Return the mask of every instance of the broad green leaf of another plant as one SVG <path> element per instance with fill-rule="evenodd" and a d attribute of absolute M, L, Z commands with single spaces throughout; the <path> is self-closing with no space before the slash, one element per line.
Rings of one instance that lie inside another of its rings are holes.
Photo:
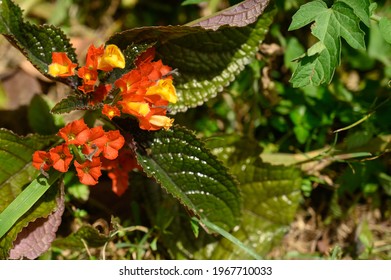
<path fill-rule="evenodd" d="M 354 12 L 367 27 L 370 27 L 370 1 L 368 0 L 338 0 L 339 2 L 343 2 L 352 8 Z"/>
<path fill-rule="evenodd" d="M 261 256 L 264 256 L 272 250 L 275 246 L 279 244 L 283 236 L 288 232 L 290 223 L 292 222 L 299 204 L 300 197 L 301 175 L 299 170 L 293 167 L 281 166 L 275 166 L 264 163 L 259 159 L 250 158 L 243 162 L 235 165 L 230 170 L 236 177 L 240 183 L 240 189 L 243 199 L 243 211 L 241 222 L 239 228 L 232 234 L 239 240 L 252 249 Z M 213 249 L 209 248 L 208 250 L 211 254 L 206 251 L 201 252 L 205 257 L 213 259 L 248 259 L 250 256 L 246 252 L 237 249 L 234 244 L 225 239 L 223 239 L 216 243 Z"/>
<path fill-rule="evenodd" d="M 339 1 L 333 4 L 330 9 L 323 1 L 317 0 L 303 5 L 293 17 L 292 22 L 289 28 L 290 31 L 301 28 L 315 20 L 310 32 L 320 41 L 317 44 L 310 48 L 305 56 L 299 59 L 299 63 L 290 81 L 294 87 L 303 87 L 309 85 L 318 85 L 331 82 L 335 69 L 340 65 L 341 45 L 341 37 L 352 47 L 361 50 L 365 49 L 364 33 L 359 27 L 360 19 L 356 14 L 359 6 L 355 6 L 355 10 L 345 2 Z M 369 2 L 367 8 L 369 11 Z"/>
<path fill-rule="evenodd" d="M 169 193 L 181 202 L 190 212 L 199 217 L 217 225 L 225 230 L 231 229 L 237 225 L 240 214 L 240 195 L 235 181 L 228 172 L 227 168 L 222 165 L 204 146 L 202 142 L 195 137 L 191 132 L 175 125 L 171 130 L 155 132 L 155 133 L 140 131 L 142 132 L 134 134 L 134 139 L 140 147 L 136 149 L 138 163 L 140 164 L 147 175 L 156 179 L 159 184 Z"/>
<path fill-rule="evenodd" d="M 0 162 L 2 163 L 0 169 L 0 214 L 15 200 L 25 187 L 37 177 L 39 173 L 31 164 L 32 155 L 35 150 L 43 149 L 51 145 L 57 138 L 46 136 L 33 135 L 25 137 L 21 137 L 5 129 L 0 129 Z M 21 229 L 31 221 L 50 213 L 55 205 L 54 200 L 52 204 L 40 207 L 36 203 L 36 208 L 24 216 L 23 219 L 17 222 L 18 227 L 13 227 L 7 234 L 0 239 L 0 259 L 6 258 L 13 241 Z"/>
<path fill-rule="evenodd" d="M 178 96 L 178 103 L 170 105 L 171 112 L 185 111 L 189 108 L 195 107 L 202 104 L 223 90 L 254 57 L 260 44 L 265 37 L 269 27 L 272 22 L 275 11 L 272 4 L 268 7 L 269 1 L 265 0 L 259 1 L 245 1 L 235 9 L 229 8 L 231 16 L 223 11 L 206 19 L 201 19 L 186 26 L 142 27 L 121 32 L 111 37 L 107 42 L 118 45 L 122 49 L 133 43 L 137 44 L 143 42 L 156 42 L 157 56 L 162 59 L 165 64 L 177 69 L 178 75 L 174 77 L 174 82 Z"/>
<path fill-rule="evenodd" d="M 52 52 L 65 52 L 72 61 L 76 63 L 77 59 L 75 51 L 66 35 L 59 28 L 49 25 L 38 26 L 24 21 L 21 9 L 10 0 L 3 0 L 0 4 L 0 33 L 26 56 L 29 61 L 43 74 L 52 79 L 54 78 L 48 75 L 47 76 L 48 66 L 52 61 Z M 64 79 L 58 79 L 71 85 L 75 85 L 77 77 L 71 77 Z"/>
<path fill-rule="evenodd" d="M 383 17 L 382 17 L 379 22 L 379 25 L 380 31 L 384 39 L 387 43 L 391 44 L 391 20 L 387 18 Z"/>

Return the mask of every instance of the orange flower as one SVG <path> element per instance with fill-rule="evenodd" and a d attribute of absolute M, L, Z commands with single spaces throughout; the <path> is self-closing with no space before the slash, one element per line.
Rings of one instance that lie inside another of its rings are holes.
<path fill-rule="evenodd" d="M 79 77 L 83 79 L 83 83 L 86 84 L 91 85 L 95 85 L 98 79 L 98 74 L 97 70 L 89 68 L 90 67 L 84 66 L 80 68 L 79 68 L 77 73 Z"/>
<path fill-rule="evenodd" d="M 99 157 L 95 157 L 90 161 L 86 160 L 84 163 L 80 164 L 79 162 L 75 161 L 74 163 L 77 173 L 79 180 L 82 184 L 89 185 L 94 185 L 98 183 L 98 180 L 101 175 L 101 162 Z"/>
<path fill-rule="evenodd" d="M 54 77 L 66 77 L 74 75 L 74 71 L 77 66 L 77 64 L 72 62 L 69 58 L 65 52 L 53 52 L 52 55 L 52 62 L 48 67 L 48 74 Z"/>
<path fill-rule="evenodd" d="M 105 145 L 108 140 L 108 137 L 107 137 L 105 132 L 102 127 L 103 126 L 98 126 L 90 129 L 90 133 L 88 139 L 84 145 L 83 148 L 83 153 L 86 155 L 94 156 L 94 157 L 98 156 L 102 152 Z"/>
<path fill-rule="evenodd" d="M 174 121 L 174 119 L 172 119 L 166 116 L 162 115 L 153 115 L 148 118 L 140 118 L 139 121 L 140 121 L 139 125 L 141 129 L 148 130 L 158 130 L 162 128 L 166 130 L 170 129 Z"/>
<path fill-rule="evenodd" d="M 112 182 L 112 188 L 113 192 L 120 196 L 125 192 L 128 187 L 129 183 L 128 184 L 129 178 L 129 172 L 136 169 L 141 171 L 141 167 L 137 163 L 137 161 L 133 153 L 130 149 L 123 148 L 119 152 L 118 157 L 114 160 L 108 160 L 103 157 L 102 164 L 102 169 L 110 171 L 108 173 L 109 178 L 111 178 Z"/>
<path fill-rule="evenodd" d="M 148 87 L 152 85 L 152 82 L 147 79 L 149 78 L 141 76 L 141 72 L 136 69 L 131 71 L 124 75 L 114 83 L 116 87 L 120 89 L 122 94 L 125 96 L 125 95 L 134 94 L 140 95 L 145 93 Z"/>
<path fill-rule="evenodd" d="M 33 155 L 32 163 L 34 167 L 38 170 L 41 170 L 48 171 L 52 165 L 52 161 L 51 161 L 49 153 L 45 151 L 35 151 Z"/>
<path fill-rule="evenodd" d="M 103 55 L 104 51 L 104 47 L 102 44 L 101 46 L 97 48 L 92 44 L 91 44 L 87 52 L 86 59 L 86 67 L 87 67 L 91 69 L 95 69 L 95 71 L 98 67 L 98 63 L 101 56 Z"/>
<path fill-rule="evenodd" d="M 83 145 L 88 140 L 90 135 L 90 131 L 83 119 L 79 119 L 68 124 L 63 128 L 59 130 L 58 135 L 59 136 L 65 140 L 67 144 Z"/>
<path fill-rule="evenodd" d="M 123 101 L 119 101 L 118 104 L 122 106 L 122 112 L 128 114 L 138 117 L 145 117 L 150 111 L 150 107 L 148 103 L 146 102 L 141 102 L 129 101 L 125 100 Z"/>
<path fill-rule="evenodd" d="M 112 190 L 116 195 L 120 196 L 127 190 L 129 183 L 129 175 L 127 171 L 123 171 L 118 169 L 114 169 L 113 171 L 108 172 L 108 176 L 112 181 Z"/>
<path fill-rule="evenodd" d="M 61 172 L 67 172 L 69 168 L 69 166 L 73 158 L 73 156 L 70 152 L 69 147 L 65 144 L 64 144 L 53 148 L 49 150 L 50 158 L 53 163 L 53 168 Z"/>
<path fill-rule="evenodd" d="M 103 156 L 107 159 L 112 160 L 118 157 L 118 152 L 123 146 L 125 142 L 125 140 L 118 130 L 114 130 L 116 131 L 110 131 L 106 133 L 108 140 L 105 144 L 104 148 L 103 149 Z"/>
<path fill-rule="evenodd" d="M 120 110 L 117 107 L 106 104 L 103 106 L 102 113 L 105 115 L 111 120 L 112 118 L 116 116 L 120 116 L 121 114 Z"/>

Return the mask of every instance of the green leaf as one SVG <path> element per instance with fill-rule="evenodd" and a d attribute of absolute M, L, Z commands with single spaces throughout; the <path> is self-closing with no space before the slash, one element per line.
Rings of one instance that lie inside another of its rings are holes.
<path fill-rule="evenodd" d="M 265 256 L 272 248 L 278 244 L 283 236 L 287 231 L 295 215 L 300 200 L 301 174 L 300 170 L 292 166 L 274 165 L 262 162 L 260 158 L 261 149 L 257 142 L 238 136 L 227 136 L 209 139 L 207 147 L 211 148 L 213 153 L 227 165 L 230 166 L 230 172 L 238 179 L 240 192 L 242 196 L 242 213 L 240 228 L 232 234 L 246 246 L 251 247 L 258 255 Z M 201 258 L 226 259 L 245 259 L 253 256 L 245 252 L 236 249 L 234 244 L 225 240 L 219 240 L 205 250 L 201 250 L 196 254 Z"/>
<path fill-rule="evenodd" d="M 48 103 L 42 95 L 35 95 L 31 101 L 30 105 L 28 108 L 28 118 L 29 124 L 33 131 L 42 135 L 51 135 L 57 133 L 59 127 L 57 127 L 54 117 L 50 112 L 50 107 Z"/>
<path fill-rule="evenodd" d="M 354 10 L 354 12 L 366 26 L 370 27 L 370 1 L 368 0 L 339 0 L 337 1 L 343 2 L 349 6 Z"/>
<path fill-rule="evenodd" d="M 54 247 L 65 249 L 71 249 L 75 250 L 84 249 L 87 245 L 90 247 L 101 247 L 109 240 L 109 236 L 102 234 L 95 228 L 90 225 L 84 225 L 75 232 L 64 238 L 57 238 L 52 244 L 53 248 Z"/>
<path fill-rule="evenodd" d="M 0 31 L 13 45 L 19 49 L 38 70 L 49 78 L 53 79 L 53 77 L 47 75 L 48 67 L 52 60 L 52 52 L 66 52 L 68 56 L 73 62 L 77 63 L 77 57 L 75 51 L 70 42 L 62 30 L 56 27 L 48 25 L 39 26 L 24 22 L 22 15 L 21 9 L 10 0 L 3 0 L 0 4 Z M 57 79 L 74 86 L 77 84 L 77 76 L 64 79 Z"/>
<path fill-rule="evenodd" d="M 382 17 L 379 22 L 379 25 L 380 31 L 384 39 L 387 43 L 391 44 L 391 20 L 387 18 L 383 17 Z"/>
<path fill-rule="evenodd" d="M 240 182 L 240 190 L 243 197 L 243 213 L 241 223 L 239 229 L 233 233 L 235 237 L 251 248 L 261 256 L 265 256 L 274 246 L 278 245 L 283 236 L 288 232 L 290 223 L 293 221 L 299 202 L 300 196 L 301 176 L 300 171 L 293 167 L 279 166 L 275 166 L 263 163 L 258 159 L 250 158 L 243 162 L 237 164 L 230 169 Z M 251 256 L 235 248 L 234 244 L 224 239 L 215 244 L 214 248 L 211 255 L 205 255 L 209 258 L 216 259 L 246 259 Z"/>
<path fill-rule="evenodd" d="M 232 229 L 238 222 L 238 218 L 240 214 L 240 196 L 234 180 L 229 174 L 227 170 L 204 146 L 192 133 L 181 127 L 176 126 L 172 129 L 167 131 L 152 132 L 142 132 L 134 134 L 135 141 L 141 147 L 136 150 L 138 163 L 140 164 L 147 175 L 155 178 L 161 185 L 165 189 L 185 206 L 193 214 L 213 223 L 226 230 Z"/>
<path fill-rule="evenodd" d="M 69 95 L 56 104 L 51 110 L 51 113 L 57 114 L 61 114 L 68 113 L 74 110 L 85 110 L 89 109 L 94 110 L 96 106 L 92 106 L 88 105 L 88 101 L 87 100 L 84 96 L 74 95 Z"/>
<path fill-rule="evenodd" d="M 0 162 L 2 163 L 0 167 L 0 212 L 3 212 L 12 201 L 22 192 L 23 188 L 36 178 L 39 173 L 31 164 L 31 159 L 33 152 L 50 146 L 57 138 L 53 137 L 34 135 L 23 137 L 16 135 L 10 131 L 4 129 L 0 129 Z M 0 240 L 0 259 L 6 258 L 12 242 L 16 237 L 21 228 L 17 229 L 14 227 L 5 237 Z M 25 226 L 30 220 L 30 218 L 36 219 L 32 216 L 28 215 L 23 219 L 24 225 L 20 224 L 21 227 Z M 42 214 L 42 209 L 38 211 Z M 51 207 L 47 207 L 46 211 Z"/>
<path fill-rule="evenodd" d="M 327 5 L 322 1 L 317 0 L 306 4 L 302 6 L 293 17 L 289 30 L 295 30 L 315 21 L 311 29 L 312 34 L 320 41 L 315 46 L 311 47 L 306 56 L 299 59 L 299 63 L 290 81 L 294 87 L 303 87 L 309 85 L 313 85 L 317 86 L 324 83 L 330 83 L 334 74 L 335 69 L 339 66 L 340 62 L 341 48 L 341 37 L 352 47 L 361 50 L 365 49 L 364 33 L 360 28 L 359 24 L 360 20 L 351 6 L 341 1 L 336 2 L 331 8 L 327 8 Z M 358 9 L 356 5 L 354 9 Z"/>
<path fill-rule="evenodd" d="M 275 10 L 270 7 L 266 9 L 267 1 L 258 1 L 256 5 L 252 4 L 253 9 L 248 10 L 244 15 L 252 15 L 251 20 L 247 22 L 247 16 L 243 16 L 243 21 L 238 22 L 236 17 L 231 17 L 232 22 L 226 21 L 226 15 L 219 13 L 216 17 L 222 19 L 220 25 L 216 23 L 213 17 L 206 20 L 201 20 L 193 23 L 204 26 L 180 26 L 148 27 L 136 28 L 119 33 L 111 37 L 107 42 L 118 45 L 121 49 L 125 49 L 129 44 L 136 44 L 144 42 L 156 42 L 157 57 L 162 59 L 164 63 L 178 70 L 179 75 L 174 77 L 174 82 L 178 96 L 178 102 L 170 106 L 171 112 L 185 111 L 189 108 L 195 107 L 214 97 L 226 87 L 254 57 L 261 42 L 264 38 L 272 21 Z M 248 25 L 238 27 L 237 25 L 244 22 Z M 245 1 L 250 4 L 255 1 Z"/>
<path fill-rule="evenodd" d="M 184 1 L 183 1 L 181 5 L 183 6 L 188 5 L 198 4 L 204 2 L 206 2 L 206 0 L 186 0 Z"/>

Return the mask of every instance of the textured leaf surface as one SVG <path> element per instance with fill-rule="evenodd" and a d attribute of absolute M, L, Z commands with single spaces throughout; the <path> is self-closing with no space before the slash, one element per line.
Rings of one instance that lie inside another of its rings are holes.
<path fill-rule="evenodd" d="M 56 104 L 51 110 L 52 113 L 57 114 L 61 114 L 68 113 L 75 110 L 85 110 L 89 108 L 93 109 L 93 107 L 89 107 L 88 102 L 83 96 L 73 95 L 69 95 Z"/>
<path fill-rule="evenodd" d="M 52 57 L 52 52 L 66 52 L 71 60 L 77 64 L 77 58 L 74 50 L 69 40 L 60 29 L 49 25 L 37 26 L 24 21 L 22 17 L 22 13 L 19 7 L 9 0 L 3 0 L 0 4 L 0 32 L 29 59 L 32 64 L 42 73 L 47 76 L 48 65 L 51 63 Z M 75 78 L 64 79 L 69 84 L 75 84 Z"/>
<path fill-rule="evenodd" d="M 183 111 L 202 104 L 223 90 L 235 77 L 254 57 L 259 45 L 264 38 L 272 21 L 275 11 L 272 7 L 262 10 L 268 2 L 247 1 L 247 3 L 254 2 L 254 7 L 249 6 L 247 13 L 252 13 L 253 17 L 250 21 L 256 20 L 251 24 L 245 21 L 245 26 L 238 27 L 235 17 L 229 17 L 233 22 L 223 20 L 218 24 L 205 25 L 206 29 L 199 26 L 176 26 L 154 27 L 145 27 L 128 30 L 117 34 L 110 38 L 108 42 L 119 45 L 121 49 L 125 49 L 130 43 L 155 42 L 158 57 L 162 59 L 164 63 L 178 70 L 179 75 L 175 77 L 174 81 L 178 96 L 178 102 L 170 107 L 172 112 Z M 220 14 L 216 16 L 221 19 L 225 17 Z M 213 17 L 208 20 L 213 21 Z M 227 24 L 222 26 L 219 24 Z"/>
<path fill-rule="evenodd" d="M 253 23 L 257 20 L 258 16 L 261 15 L 268 5 L 271 0 L 247 0 L 228 8 L 222 11 L 210 16 L 199 19 L 186 25 L 195 26 L 200 26 L 206 29 L 211 29 L 216 30 L 220 27 L 224 25 L 239 27 L 247 26 Z"/>
<path fill-rule="evenodd" d="M 0 162 L 2 163 L 0 167 L 0 212 L 3 212 L 6 207 L 22 192 L 23 187 L 35 179 L 39 173 L 31 164 L 31 158 L 34 151 L 40 149 L 50 146 L 57 138 L 34 135 L 26 137 L 21 137 L 5 129 L 0 129 Z M 6 258 L 13 241 L 20 230 L 32 220 L 46 215 L 51 212 L 55 205 L 49 205 L 39 209 L 37 208 L 24 218 L 20 223 L 20 228 L 14 228 L 5 236 L 0 241 L 0 259 Z"/>
<path fill-rule="evenodd" d="M 236 176 L 240 183 L 240 190 L 243 197 L 243 212 L 241 224 L 239 229 L 233 233 L 234 236 L 263 257 L 275 247 L 287 232 L 296 212 L 300 197 L 300 189 L 301 181 L 300 172 L 296 169 L 292 167 L 280 166 L 275 166 L 263 163 L 259 160 L 250 159 L 234 166 L 230 171 Z M 238 249 L 231 243 L 224 239 L 214 245 L 215 246 L 210 256 L 207 251 L 203 251 L 203 255 L 209 258 L 216 259 L 246 259 L 250 256 Z"/>
<path fill-rule="evenodd" d="M 234 180 L 228 173 L 226 168 L 216 159 L 192 133 L 182 128 L 175 126 L 172 130 L 164 131 L 160 131 L 155 133 L 143 132 L 135 136 L 135 141 L 144 148 L 142 149 L 137 149 L 137 158 L 139 163 L 143 168 L 147 175 L 154 177 L 161 185 L 165 189 L 182 203 L 189 210 L 195 214 L 227 230 L 233 228 L 238 222 L 238 218 L 240 214 L 240 200 L 239 193 Z"/>
<path fill-rule="evenodd" d="M 324 83 L 329 83 L 333 76 L 336 67 L 340 64 L 341 44 L 341 37 L 353 48 L 362 50 L 365 49 L 364 33 L 359 27 L 360 19 L 356 14 L 361 14 L 369 10 L 369 3 L 364 7 L 357 5 L 350 6 L 344 2 L 349 3 L 353 1 L 337 1 L 330 9 L 323 1 L 318 0 L 302 5 L 293 18 L 289 30 L 295 30 L 315 21 L 311 29 L 312 34 L 320 41 L 308 50 L 307 55 L 299 60 L 299 64 L 292 76 L 291 81 L 294 87 L 303 87 L 307 85 L 313 85 L 317 86 Z"/>
<path fill-rule="evenodd" d="M 230 168 L 230 172 L 239 180 L 239 188 L 242 195 L 242 214 L 240 227 L 232 234 L 261 256 L 265 256 L 274 246 L 278 244 L 292 222 L 298 206 L 300 197 L 301 175 L 299 170 L 291 166 L 273 165 L 263 162 L 259 157 L 262 151 L 257 142 L 235 135 L 229 136 L 212 138 L 207 141 L 207 147 Z M 206 250 L 202 248 L 195 253 L 195 258 L 232 259 L 247 259 L 252 257 L 244 251 L 239 249 L 232 243 L 225 239 L 220 239 L 219 241 L 209 244 Z"/>
<path fill-rule="evenodd" d="M 56 199 L 56 210 L 47 217 L 40 218 L 30 223 L 18 234 L 17 238 L 14 242 L 14 246 L 10 252 L 10 259 L 22 259 L 20 258 L 34 259 L 38 257 L 49 249 L 56 236 L 56 233 L 61 223 L 62 217 L 64 210 L 64 186 L 61 181 L 61 186 Z"/>

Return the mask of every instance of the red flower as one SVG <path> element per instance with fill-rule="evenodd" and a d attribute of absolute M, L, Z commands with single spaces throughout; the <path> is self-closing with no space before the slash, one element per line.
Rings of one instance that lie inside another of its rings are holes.
<path fill-rule="evenodd" d="M 54 77 L 66 77 L 74 75 L 74 71 L 77 66 L 77 64 L 72 62 L 69 58 L 65 52 L 53 52 L 52 55 L 52 62 L 48 67 L 48 74 Z"/>
<path fill-rule="evenodd" d="M 83 119 L 80 119 L 68 124 L 63 128 L 59 130 L 58 135 L 59 136 L 65 140 L 67 144 L 83 145 L 89 138 L 90 134 L 90 130 L 85 123 Z"/>
<path fill-rule="evenodd" d="M 82 184 L 89 185 L 94 185 L 98 183 L 98 180 L 101 175 L 101 162 L 99 157 L 95 157 L 91 159 L 93 160 L 92 161 L 86 160 L 84 163 L 80 164 L 79 162 L 75 161 L 74 163 L 77 173 L 79 180 Z"/>
<path fill-rule="evenodd" d="M 69 168 L 69 166 L 73 158 L 73 156 L 70 152 L 69 147 L 65 144 L 52 148 L 49 152 L 51 161 L 53 162 L 52 167 L 61 172 L 67 172 Z"/>
<path fill-rule="evenodd" d="M 136 60 L 135 63 L 137 67 L 145 63 L 151 63 L 155 56 L 155 49 L 156 48 L 152 47 L 143 52 Z"/>
<path fill-rule="evenodd" d="M 38 170 L 42 170 L 41 169 L 47 172 L 52 165 L 52 161 L 51 161 L 49 153 L 45 151 L 35 151 L 33 155 L 32 163 L 34 167 Z"/>
<path fill-rule="evenodd" d="M 114 169 L 113 171 L 108 172 L 108 176 L 112 181 L 112 191 L 119 196 L 120 196 L 126 191 L 128 187 L 129 175 L 127 171 L 123 171 L 118 169 Z"/>
<path fill-rule="evenodd" d="M 108 140 L 105 145 L 103 151 L 103 156 L 108 159 L 112 160 L 118 157 L 118 152 L 123 146 L 125 142 L 125 140 L 118 130 L 114 131 L 110 131 L 106 133 Z"/>
<path fill-rule="evenodd" d="M 95 91 L 91 96 L 90 104 L 95 105 L 99 103 L 104 101 L 107 95 L 110 91 L 112 87 L 110 84 L 102 85 L 104 84 L 100 85 L 99 85 Z"/>

